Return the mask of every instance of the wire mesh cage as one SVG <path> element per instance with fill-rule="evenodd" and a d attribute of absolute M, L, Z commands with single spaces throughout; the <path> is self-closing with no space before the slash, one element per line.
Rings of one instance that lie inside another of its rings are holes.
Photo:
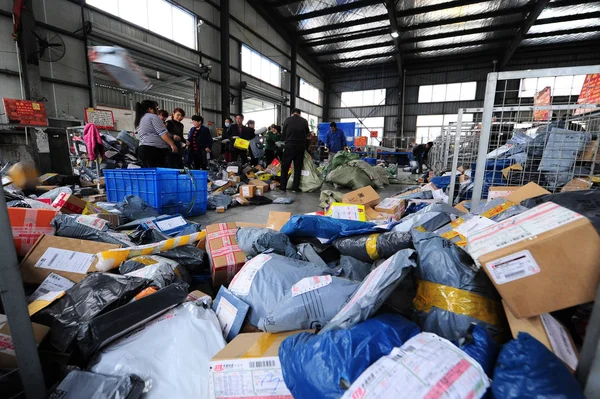
<path fill-rule="evenodd" d="M 453 177 L 449 195 L 455 203 L 468 199 L 472 199 L 472 206 L 477 206 L 481 200 L 492 199 L 498 192 L 489 188 L 497 186 L 521 186 L 533 181 L 552 193 L 577 188 L 591 188 L 596 179 L 595 174 L 600 172 L 598 148 L 600 137 L 600 66 L 580 67 L 494 73 L 488 75 L 484 108 L 459 110 L 456 130 L 448 135 L 455 140 L 448 145 L 448 138 L 441 138 L 441 145 L 447 145 L 452 156 L 451 170 L 458 169 L 459 185 L 455 186 Z M 472 122 L 462 122 L 462 117 L 467 114 L 472 115 Z M 507 194 L 511 190 L 501 190 Z"/>

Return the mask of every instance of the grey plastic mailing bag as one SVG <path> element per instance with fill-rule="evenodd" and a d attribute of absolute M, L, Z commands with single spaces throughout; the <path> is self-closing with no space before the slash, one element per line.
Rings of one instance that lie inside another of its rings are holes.
<path fill-rule="evenodd" d="M 295 246 L 290 241 L 286 234 L 266 228 L 240 228 L 235 235 L 239 246 L 246 255 L 251 256 L 255 256 L 270 249 L 280 255 L 284 255 L 289 258 L 300 259 Z"/>

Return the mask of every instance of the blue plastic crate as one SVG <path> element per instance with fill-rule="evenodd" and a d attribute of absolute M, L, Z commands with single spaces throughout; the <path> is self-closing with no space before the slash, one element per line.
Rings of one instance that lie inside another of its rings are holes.
<path fill-rule="evenodd" d="M 206 213 L 207 201 L 207 172 L 192 170 L 185 172 L 176 169 L 156 168 L 145 168 L 141 169 L 122 169 L 104 170 L 107 198 L 111 202 L 121 202 L 128 195 L 134 194 L 145 200 L 161 214 L 180 214 L 186 216 L 200 215 Z"/>

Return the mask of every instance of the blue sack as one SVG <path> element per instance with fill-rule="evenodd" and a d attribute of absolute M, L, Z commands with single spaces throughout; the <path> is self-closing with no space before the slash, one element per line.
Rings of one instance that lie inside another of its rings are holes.
<path fill-rule="evenodd" d="M 405 341 L 420 333 L 418 325 L 400 316 L 385 314 L 367 320 L 349 329 L 332 330 L 322 334 L 302 333 L 287 338 L 280 344 L 279 353 L 285 383 L 295 399 L 310 398 L 339 399 L 355 380 L 373 363 L 381 357 L 389 354 L 393 348 L 402 346 Z"/>
<path fill-rule="evenodd" d="M 338 237 L 388 231 L 385 229 L 379 228 L 373 223 L 357 221 L 338 219 L 323 216 L 307 215 L 295 215 L 282 227 L 281 232 L 291 237 L 309 237 L 326 238 L 331 241 Z"/>
<path fill-rule="evenodd" d="M 582 390 L 575 378 L 561 360 L 543 345 L 529 334 L 520 332 L 517 339 L 511 341 L 505 345 L 500 353 L 494 373 L 492 388 L 493 399 L 537 399 L 542 398 L 563 399 L 585 399 Z"/>
<path fill-rule="evenodd" d="M 498 345 L 489 332 L 483 327 L 476 324 L 472 324 L 471 328 L 464 340 L 459 346 L 461 349 L 475 360 L 481 365 L 488 377 L 492 378 L 495 364 L 498 354 Z"/>

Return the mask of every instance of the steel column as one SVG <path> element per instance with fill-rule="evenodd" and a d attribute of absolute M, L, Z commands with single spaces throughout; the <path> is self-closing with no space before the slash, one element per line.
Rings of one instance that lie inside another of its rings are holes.
<path fill-rule="evenodd" d="M 454 198 L 454 194 L 456 182 L 456 176 L 457 172 L 458 160 L 460 148 L 460 141 L 462 129 L 462 121 L 463 117 L 464 109 L 459 109 L 457 119 L 456 133 L 455 140 L 451 176 L 450 184 L 450 188 L 448 196 L 448 204 L 452 206 Z"/>
<path fill-rule="evenodd" d="M 296 100 L 298 87 L 297 66 L 297 42 L 294 38 L 291 43 L 291 57 L 290 80 L 290 111 L 293 111 L 296 107 Z"/>
<path fill-rule="evenodd" d="M 230 116 L 230 37 L 230 14 L 229 10 L 230 2 L 229 0 L 221 0 L 220 5 L 220 30 L 221 74 L 221 112 L 223 121 Z"/>

